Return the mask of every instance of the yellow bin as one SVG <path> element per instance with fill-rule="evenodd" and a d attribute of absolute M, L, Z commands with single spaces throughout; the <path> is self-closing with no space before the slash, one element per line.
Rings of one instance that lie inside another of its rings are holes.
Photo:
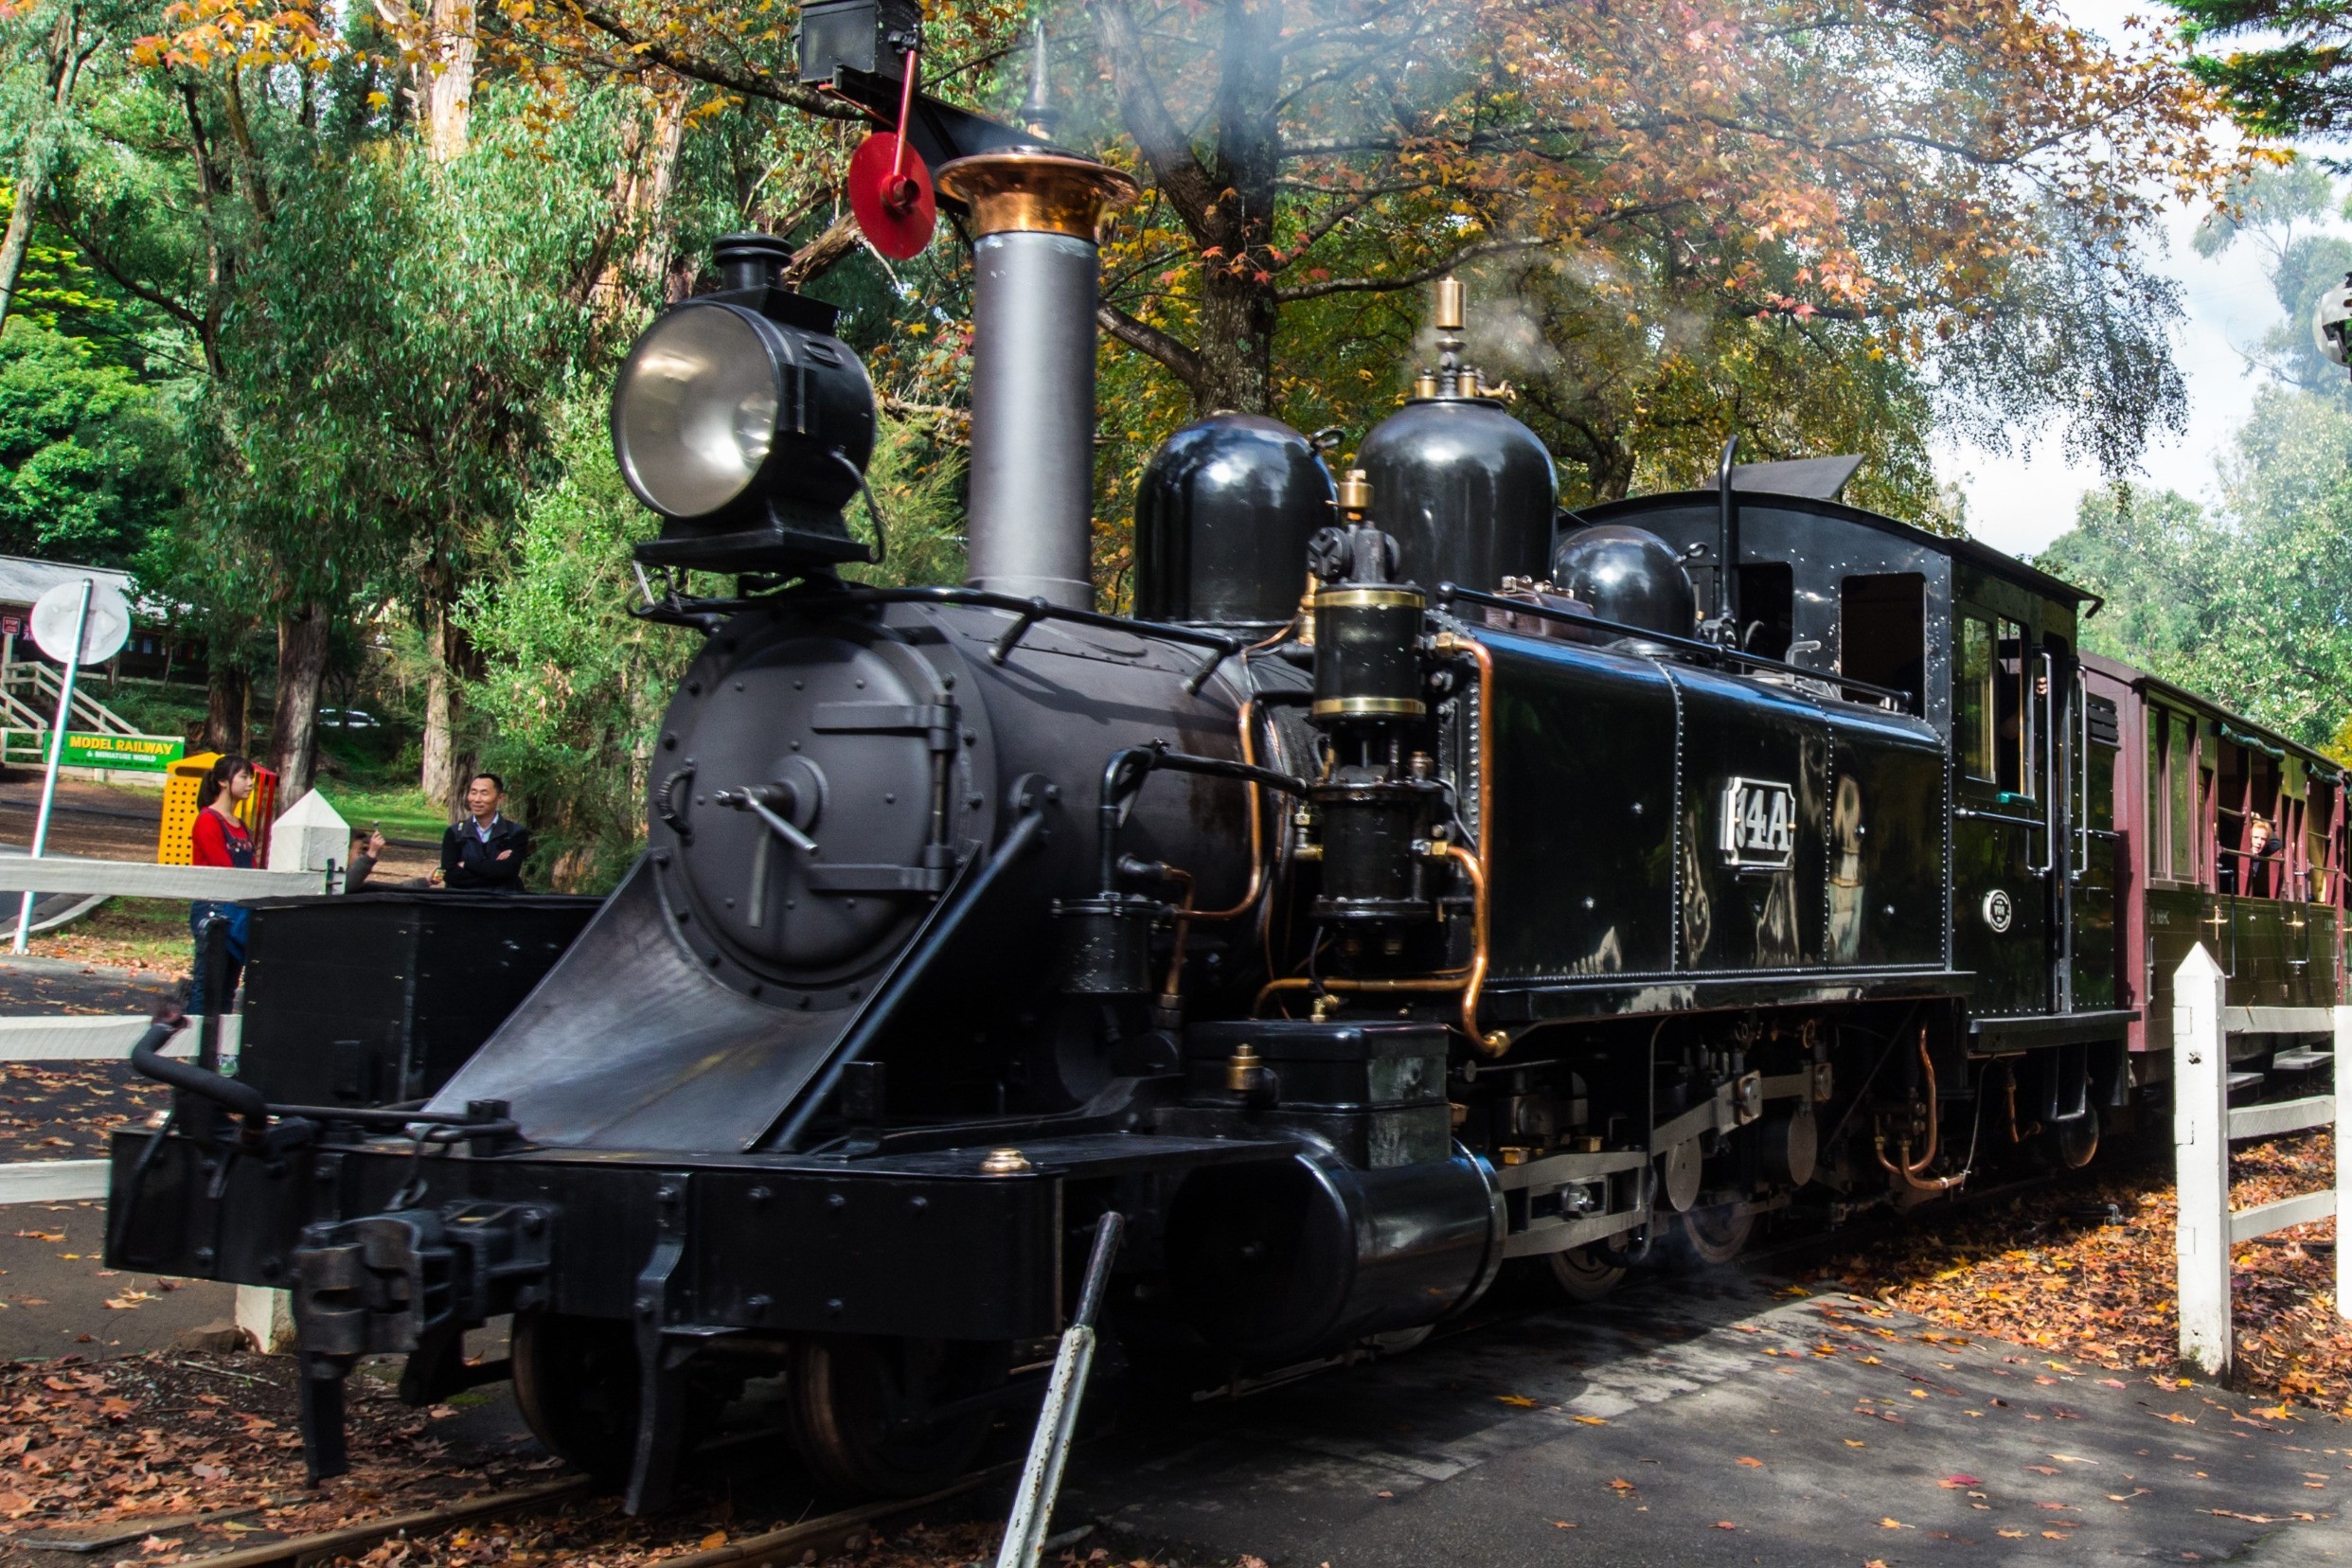
<path fill-rule="evenodd" d="M 160 864 L 192 864 L 192 830 L 199 810 L 198 797 L 204 779 L 221 754 L 206 752 L 185 757 L 168 767 L 156 861 Z M 267 865 L 269 826 L 273 821 L 276 776 L 275 771 L 256 765 L 256 787 L 236 814 L 255 841 L 257 864 Z"/>

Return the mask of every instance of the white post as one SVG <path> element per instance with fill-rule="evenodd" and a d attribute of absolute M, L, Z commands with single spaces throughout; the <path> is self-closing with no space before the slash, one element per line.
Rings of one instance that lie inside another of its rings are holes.
<path fill-rule="evenodd" d="M 2347 1054 L 2352 1052 L 2352 1007 L 2339 1006 L 2334 1010 L 2333 1063 L 2336 1121 L 2334 1143 L 2335 1177 L 2338 1197 L 2335 1250 L 2335 1298 L 2340 1318 L 2352 1322 L 2352 1073 L 2346 1070 Z"/>
<path fill-rule="evenodd" d="M 262 1353 L 276 1355 L 292 1354 L 295 1345 L 291 1291 L 241 1284 L 236 1292 L 234 1320 L 237 1327 L 252 1336 L 256 1348 Z"/>
<path fill-rule="evenodd" d="M 52 732 L 52 743 L 30 850 L 36 859 L 44 853 L 68 722 L 75 678 L 83 646 L 95 579 L 84 578 L 77 614 L 71 655 L 65 662 L 58 710 Z M 16 954 L 26 953 L 36 896 L 29 888 L 23 895 L 11 950 Z"/>
<path fill-rule="evenodd" d="M 2201 943 L 2184 957 L 2173 978 L 2173 1083 L 2178 1205 L 2177 1252 L 2180 1356 L 2215 1379 L 2227 1375 L 2232 1360 L 2227 1042 L 2222 1027 L 2226 977 Z"/>

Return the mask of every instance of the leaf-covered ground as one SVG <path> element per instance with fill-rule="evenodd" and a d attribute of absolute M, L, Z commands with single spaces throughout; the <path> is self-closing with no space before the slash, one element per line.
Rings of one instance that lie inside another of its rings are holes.
<path fill-rule="evenodd" d="M 1842 1287 L 1936 1321 L 2118 1369 L 2178 1375 L 2174 1191 L 2168 1162 L 2126 1167 L 2092 1185 L 2029 1197 L 1844 1257 L 1829 1269 Z M 2321 1221 L 2234 1248 L 2233 1274 L 2237 1386 L 2352 1417 L 2352 1325 L 2337 1317 L 2333 1286 L 2335 1224 Z M 2244 1146 L 2234 1152 L 2232 1203 L 2240 1209 L 2325 1185 L 2333 1177 L 2332 1137 L 2319 1131 Z"/>
<path fill-rule="evenodd" d="M 170 1352 L 90 1363 L 80 1361 L 0 1363 L 0 1568 L 55 1568 L 62 1560 L 169 1566 L 232 1548 L 437 1506 L 465 1497 L 540 1485 L 568 1473 L 527 1438 L 506 1429 L 461 1436 L 479 1394 L 422 1411 L 404 1406 L 379 1378 L 359 1375 L 348 1381 L 352 1473 L 308 1489 L 296 1440 L 291 1358 Z M 754 1442 L 699 1464 L 699 1488 L 655 1520 L 626 1519 L 613 1497 L 583 1495 L 538 1511 L 391 1541 L 332 1561 L 389 1568 L 493 1564 L 635 1568 L 783 1527 L 824 1509 L 788 1478 L 775 1445 Z M 971 1518 L 932 1524 L 854 1538 L 852 1545 L 824 1560 L 837 1568 L 953 1568 L 995 1557 L 994 1495 L 973 1493 Z M 25 1544 L 25 1540 L 60 1527 L 135 1523 L 145 1534 L 78 1559 Z M 1089 1539 L 1047 1558 L 1060 1568 L 1158 1568 L 1176 1559 L 1112 1552 Z M 1265 1568 L 1247 1558 L 1212 1559 L 1221 1568 Z"/>
<path fill-rule="evenodd" d="M 137 1076 L 126 1061 L 0 1061 L 0 1161 L 80 1160 L 104 1157 L 110 1134 L 118 1127 L 144 1122 L 169 1105 L 169 1089 Z"/>

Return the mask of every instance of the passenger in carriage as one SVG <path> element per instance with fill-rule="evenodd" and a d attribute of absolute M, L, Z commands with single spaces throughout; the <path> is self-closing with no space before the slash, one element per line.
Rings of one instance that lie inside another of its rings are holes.
<path fill-rule="evenodd" d="M 2275 863 L 2281 846 L 2267 818 L 2252 814 L 2248 818 L 2244 850 L 2223 857 L 2223 891 L 2259 898 L 2275 897 Z"/>

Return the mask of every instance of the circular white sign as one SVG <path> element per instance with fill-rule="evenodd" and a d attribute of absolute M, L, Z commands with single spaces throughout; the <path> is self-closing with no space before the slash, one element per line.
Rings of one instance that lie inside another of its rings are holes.
<path fill-rule="evenodd" d="M 2014 907 L 2010 897 L 2004 889 L 1995 888 L 1985 897 L 1982 911 L 1985 921 L 1995 934 L 2005 934 L 2011 927 L 2014 918 Z"/>
<path fill-rule="evenodd" d="M 62 663 L 97 664 L 113 657 L 126 643 L 131 628 L 131 610 L 120 591 L 108 582 L 91 580 L 89 605 L 78 660 L 73 649 L 76 619 L 80 615 L 83 583 L 79 580 L 61 583 L 42 594 L 32 609 L 31 633 L 42 651 Z"/>

